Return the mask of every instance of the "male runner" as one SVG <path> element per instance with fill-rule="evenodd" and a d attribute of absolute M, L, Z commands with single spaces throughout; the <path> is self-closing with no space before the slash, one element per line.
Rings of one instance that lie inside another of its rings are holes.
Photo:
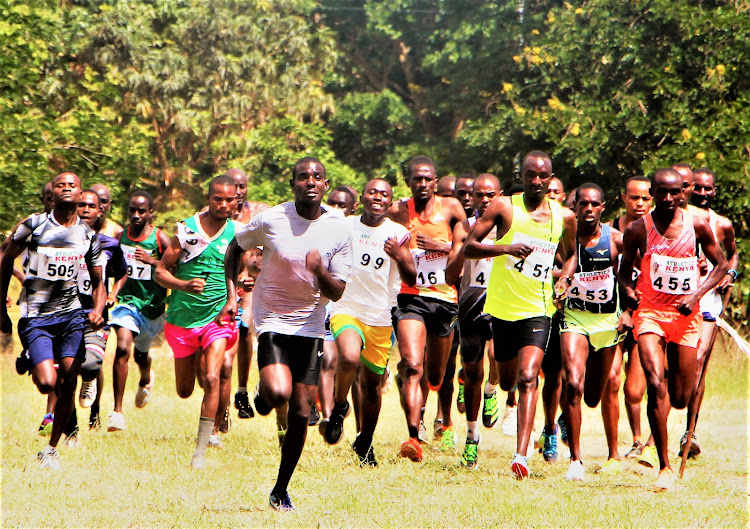
<path fill-rule="evenodd" d="M 479 408 L 482 402 L 482 385 L 484 374 L 484 356 L 485 344 L 493 339 L 489 315 L 484 312 L 486 289 L 492 266 L 492 259 L 465 260 L 462 250 L 466 236 L 486 210 L 493 199 L 502 195 L 500 181 L 493 175 L 485 173 L 478 176 L 472 185 L 472 210 L 476 212 L 465 221 L 456 225 L 453 234 L 454 243 L 446 271 L 448 282 L 457 282 L 460 268 L 463 268 L 459 301 L 459 319 L 461 360 L 463 366 L 465 410 L 467 423 L 467 433 L 464 451 L 461 457 L 461 463 L 469 469 L 478 469 L 478 447 L 480 436 L 478 421 Z M 483 241 L 484 244 L 493 245 L 495 233 L 491 231 Z"/>
<path fill-rule="evenodd" d="M 149 350 L 156 335 L 163 330 L 166 290 L 153 279 L 153 270 L 169 244 L 169 238 L 151 223 L 153 216 L 153 197 L 145 191 L 135 191 L 128 202 L 129 227 L 121 235 L 120 242 L 126 262 L 128 274 L 124 283 L 116 283 L 110 296 L 117 295 L 118 303 L 110 314 L 110 326 L 115 329 L 117 337 L 116 357 L 113 366 L 114 411 L 109 415 L 108 432 L 122 431 L 126 428 L 122 405 L 127 377 L 131 345 L 134 349 L 134 358 L 140 372 L 139 388 L 135 397 L 136 408 L 143 408 L 150 399 L 154 377 Z"/>
<path fill-rule="evenodd" d="M 348 227 L 342 215 L 320 206 L 329 185 L 323 164 L 315 158 L 305 157 L 295 164 L 290 182 L 295 202 L 287 202 L 260 213 L 232 239 L 225 258 L 225 273 L 227 285 L 227 303 L 216 319 L 221 322 L 226 315 L 234 317 L 236 313 L 236 288 L 240 254 L 247 249 L 259 246 L 264 247 L 264 265 L 254 289 L 253 314 L 258 339 L 259 391 L 255 399 L 255 409 L 263 415 L 289 402 L 288 429 L 284 438 L 278 477 L 269 499 L 270 505 L 277 510 L 294 510 L 287 488 L 304 446 L 311 405 L 315 401 L 324 333 L 325 305 L 329 299 L 338 301 L 343 293 L 351 268 L 351 245 Z"/>
<path fill-rule="evenodd" d="M 688 405 L 688 426 L 691 417 L 695 417 L 696 425 L 705 390 L 705 376 L 700 376 L 707 368 L 718 330 L 716 322 L 723 312 L 725 299 L 738 275 L 738 260 L 733 225 L 729 219 L 716 213 L 710 206 L 716 192 L 715 177 L 712 171 L 706 167 L 694 171 L 693 191 L 691 198 L 692 206 L 688 208 L 691 212 L 707 221 L 717 243 L 723 249 L 727 259 L 729 269 L 716 288 L 706 293 L 701 299 L 699 309 L 703 316 L 701 327 L 701 340 L 697 355 L 696 383 L 694 396 Z M 701 450 L 693 429 L 693 433 L 688 457 L 694 457 L 700 454 Z M 711 270 L 702 254 L 699 258 L 699 268 L 702 282 Z M 686 443 L 688 432 L 686 427 L 686 432 L 680 442 L 680 455 Z"/>
<path fill-rule="evenodd" d="M 552 315 L 555 310 L 553 299 L 553 271 L 556 255 L 563 263 L 574 248 L 575 236 L 575 216 L 571 211 L 548 199 L 545 194 L 552 176 L 552 164 L 548 155 L 540 151 L 532 151 L 524 157 L 521 168 L 521 177 L 524 188 L 523 194 L 510 197 L 501 197 L 493 201 L 468 236 L 464 249 L 465 257 L 473 259 L 495 257 L 488 287 L 485 311 L 493 316 L 492 327 L 501 388 L 507 392 L 515 385 L 519 390 L 517 451 L 511 463 L 511 469 L 518 479 L 527 478 L 529 471 L 527 452 L 537 400 L 537 379 L 549 336 Z M 497 238 L 494 245 L 482 244 L 494 226 L 497 230 Z"/>
<path fill-rule="evenodd" d="M 654 199 L 655 209 L 628 227 L 624 235 L 624 252 L 618 278 L 621 290 L 631 308 L 635 310 L 633 317 L 634 329 L 647 382 L 648 401 L 647 405 L 648 417 L 658 454 L 660 466 L 659 477 L 653 486 L 660 490 L 674 489 L 675 477 L 668 459 L 667 419 L 671 407 L 679 409 L 686 407 L 693 390 L 696 368 L 697 347 L 700 340 L 701 315 L 697 308 L 701 297 L 716 286 L 728 270 L 727 263 L 706 222 L 679 206 L 684 199 L 683 180 L 674 169 L 658 169 L 652 177 L 651 194 Z M 701 245 L 706 256 L 715 267 L 702 285 L 698 285 L 697 243 Z M 634 259 L 639 251 L 642 257 L 641 273 L 634 289 L 631 282 Z M 668 381 L 664 376 L 668 364 Z"/>
<path fill-rule="evenodd" d="M 600 221 L 605 205 L 603 192 L 597 184 L 585 183 L 576 189 L 577 240 L 575 257 L 569 260 L 557 285 L 558 298 L 565 298 L 564 318 L 560 326 L 561 357 L 565 383 L 562 401 L 563 415 L 572 460 L 564 479 L 582 481 L 585 471 L 580 455 L 581 401 L 582 395 L 588 407 L 596 407 L 606 387 L 616 344 L 625 338 L 623 330 L 632 326 L 629 313 L 621 311 L 616 282 L 618 258 L 622 250 L 622 234 Z"/>
<path fill-rule="evenodd" d="M 408 246 L 409 232 L 404 227 L 385 217 L 392 200 L 392 188 L 384 179 L 373 179 L 365 185 L 361 198 L 363 215 L 349 218 L 352 240 L 353 268 L 348 285 L 342 297 L 331 308 L 331 327 L 340 354 L 335 376 L 335 403 L 324 433 L 325 442 L 332 444 L 339 442 L 343 433 L 343 423 L 349 408 L 347 397 L 353 382 L 360 385 L 360 399 L 354 399 L 355 406 L 362 406 L 357 415 L 361 427 L 352 447 L 363 465 L 377 466 L 372 446 L 372 440 L 381 407 L 381 393 L 380 388 L 390 354 L 392 333 L 391 308 L 395 303 L 401 280 L 412 286 L 416 281 L 416 269 Z M 354 380 L 360 365 L 358 381 Z"/>
<path fill-rule="evenodd" d="M 644 447 L 641 430 L 641 402 L 646 390 L 646 383 L 637 347 L 637 342 L 631 331 L 616 347 L 611 370 L 604 395 L 601 400 L 601 413 L 609 452 L 607 462 L 602 466 L 601 473 L 616 473 L 622 469 L 618 446 L 619 402 L 619 391 L 621 383 L 621 374 L 625 351 L 628 357 L 625 370 L 625 381 L 623 389 L 626 413 L 633 437 L 632 448 L 625 454 L 626 458 L 641 456 Z M 650 180 L 644 176 L 635 176 L 628 179 L 620 196 L 625 206 L 625 213 L 607 224 L 622 234 L 626 228 L 649 212 L 652 204 L 652 198 L 650 194 Z M 634 281 L 640 269 L 640 254 L 634 263 Z M 654 448 L 654 459 L 658 458 Z"/>
<path fill-rule="evenodd" d="M 438 179 L 435 191 L 435 194 L 440 197 L 452 197 L 455 195 L 456 177 L 452 175 L 446 175 Z"/>
<path fill-rule="evenodd" d="M 565 204 L 567 196 L 565 192 L 563 182 L 558 178 L 553 176 L 548 187 L 547 191 L 546 196 L 552 200 L 554 200 L 561 204 Z"/>
<path fill-rule="evenodd" d="M 191 460 L 192 469 L 205 468 L 205 452 L 210 439 L 212 446 L 221 447 L 218 431 L 228 405 L 231 382 L 231 357 L 229 361 L 228 377 L 221 376 L 226 354 L 238 339 L 234 320 L 218 322 L 214 321 L 225 304 L 227 294 L 224 276 L 224 258 L 228 245 L 241 225 L 230 220 L 234 212 L 237 195 L 234 180 L 224 175 L 210 180 L 207 196 L 208 209 L 178 223 L 176 233 L 155 270 L 155 280 L 163 287 L 172 290 L 168 300 L 167 320 L 165 326 L 165 336 L 174 354 L 176 387 L 179 397 L 185 399 L 192 395 L 196 378 L 204 391 L 195 450 Z M 220 392 L 220 386 L 225 386 L 226 390 Z"/>
<path fill-rule="evenodd" d="M 392 205 L 388 214 L 389 218 L 406 227 L 411 234 L 410 247 L 417 269 L 417 279 L 415 287 L 402 282 L 394 316 L 401 360 L 398 365 L 398 382 L 401 387 L 401 403 L 405 413 L 409 437 L 401 446 L 400 455 L 419 463 L 423 457 L 419 437 L 428 389 L 439 390 L 443 380 L 458 313 L 456 288 L 446 282 L 445 271 L 448 255 L 452 247 L 452 230 L 456 223 L 466 220 L 462 206 L 455 198 L 435 196 L 436 170 L 434 162 L 427 156 L 417 156 L 408 163 L 406 174 L 413 198 Z M 444 424 L 444 430 L 449 430 L 452 436 L 452 424 Z"/>
<path fill-rule="evenodd" d="M 105 296 L 98 239 L 94 231 L 77 216 L 77 208 L 81 192 L 81 184 L 78 176 L 70 172 L 62 172 L 52 180 L 54 208 L 50 213 L 31 216 L 18 226 L 0 264 L 0 299 L 6 298 L 14 261 L 24 250 L 29 250 L 25 266 L 26 277 L 20 300 L 21 317 L 18 323 L 19 334 L 24 348 L 28 350 L 32 366 L 32 379 L 42 394 L 56 391 L 58 395 L 49 445 L 38 454 L 41 467 L 55 469 L 60 468 L 56 447 L 73 408 L 78 374 L 86 352 L 82 345 L 86 321 L 78 295 L 76 281 L 80 261 L 85 261 L 90 275 L 94 305 L 87 318 L 91 328 L 101 327 Z M 0 303 L 0 332 L 11 333 L 11 323 L 4 303 Z"/>
<path fill-rule="evenodd" d="M 112 202 L 110 190 L 105 184 L 92 184 L 91 188 L 98 196 L 100 201 L 102 214 L 98 220 L 95 229 L 98 233 L 119 240 L 124 228 L 109 218 Z"/>

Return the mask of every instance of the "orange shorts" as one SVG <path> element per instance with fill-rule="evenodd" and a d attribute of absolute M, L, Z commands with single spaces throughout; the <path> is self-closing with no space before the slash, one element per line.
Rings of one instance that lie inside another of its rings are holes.
<path fill-rule="evenodd" d="M 666 342 L 693 348 L 697 348 L 700 341 L 701 334 L 702 314 L 697 310 L 687 316 L 681 314 L 675 308 L 669 307 L 662 308 L 640 307 L 633 313 L 634 332 L 637 337 L 643 334 L 652 333 L 664 338 Z"/>

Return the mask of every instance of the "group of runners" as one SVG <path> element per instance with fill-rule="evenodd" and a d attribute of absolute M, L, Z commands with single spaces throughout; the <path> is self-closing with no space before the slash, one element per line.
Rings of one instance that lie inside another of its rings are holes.
<path fill-rule="evenodd" d="M 584 183 L 567 196 L 547 154 L 533 150 L 522 160 L 519 185 L 503 187 L 493 174 L 438 178 L 436 164 L 426 156 L 413 157 L 405 171 L 411 197 L 397 201 L 387 180 L 370 179 L 360 193 L 344 185 L 331 191 L 323 163 L 307 156 L 293 166 L 290 181 L 293 200 L 274 206 L 247 201 L 247 176 L 236 168 L 209 181 L 205 208 L 179 223 L 172 237 L 153 225 L 154 200 L 147 192 L 136 191 L 127 202 L 128 226 L 124 229 L 107 218 L 112 195 L 101 183 L 84 190 L 77 174 L 60 172 L 41 192 L 45 211 L 22 220 L 4 244 L 0 272 L 0 293 L 5 300 L 12 275 L 22 280 L 18 331 L 24 350 L 17 362 L 18 373 L 29 372 L 40 392 L 50 397 L 40 431 L 51 439 L 38 456 L 42 467 L 59 468 L 58 441 L 75 444 L 79 433 L 74 399 L 79 375 L 82 379 L 78 405 L 90 409 L 89 428 L 99 428 L 103 357 L 110 329 L 117 339 L 113 371 L 114 408 L 108 417 L 108 432 L 126 429 L 123 401 L 131 351 L 140 374 L 135 407 L 147 406 L 156 383 L 149 350 L 161 330 L 173 353 L 177 394 L 183 399 L 193 394 L 196 380 L 203 391 L 192 468 L 205 467 L 207 447 L 221 447 L 221 433 L 228 431 L 233 363 L 237 354 L 239 385 L 233 399 L 240 419 L 275 412 L 281 450 L 278 476 L 269 503 L 276 510 L 294 509 L 287 488 L 303 449 L 309 424 L 317 424 L 327 444 L 336 444 L 343 438 L 345 418 L 353 408 L 357 434 L 352 447 L 362 465 L 377 466 L 373 445 L 392 346 L 397 343 L 400 357 L 395 375 L 407 428 L 399 455 L 416 462 L 423 461 L 423 445 L 429 441 L 424 414 L 430 389 L 439 395 L 433 435 L 442 450 L 453 451 L 457 438 L 451 417 L 455 374 L 458 366 L 456 409 L 466 415 L 466 438 L 459 462 L 468 469 L 479 468 L 480 412 L 485 427 L 494 427 L 500 416 L 498 388 L 507 393 L 502 432 L 518 437 L 510 471 L 519 479 L 527 478 L 540 373 L 544 375 L 544 427 L 537 445 L 546 462 L 558 459 L 557 436 L 571 448 L 567 480 L 585 479 L 580 442 L 582 398 L 592 408 L 600 402 L 610 456 L 600 471 L 617 473 L 622 466 L 617 437 L 620 378 L 624 362 L 626 407 L 634 444 L 626 456 L 659 469 L 656 489 L 672 490 L 675 479 L 668 457 L 667 418 L 670 408 L 688 408 L 687 430 L 679 447 L 694 456 L 701 452 L 694 430 L 705 386 L 705 372 L 726 296 L 738 274 L 732 223 L 709 208 L 716 189 L 713 173 L 681 164 L 628 180 L 622 198 L 627 212 L 609 224 L 603 223 L 604 193 L 596 183 Z M 251 397 L 247 385 L 255 334 L 259 382 Z M 644 442 L 640 426 L 640 403 L 646 390 L 651 437 Z M 6 305 L 1 304 L 0 329 L 12 332 Z M 23 254 L 23 271 L 14 269 L 14 260 Z M 485 380 L 485 354 L 491 367 Z"/>

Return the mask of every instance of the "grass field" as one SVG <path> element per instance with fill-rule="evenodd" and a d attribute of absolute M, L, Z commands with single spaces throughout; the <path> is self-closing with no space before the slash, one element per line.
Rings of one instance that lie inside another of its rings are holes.
<path fill-rule="evenodd" d="M 201 390 L 184 402 L 176 396 L 171 355 L 165 345 L 154 350 L 156 379 L 152 402 L 140 411 L 133 406 L 137 369 L 132 362 L 125 403 L 126 432 L 106 433 L 106 414 L 112 407 L 111 367 L 113 339 L 105 362 L 106 385 L 102 405 L 105 427 L 99 432 L 83 431 L 78 448 L 60 447 L 61 471 L 39 470 L 35 455 L 47 442 L 35 433 L 44 412 L 45 398 L 37 392 L 29 377 L 16 376 L 13 365 L 17 344 L 1 357 L 2 370 L 1 385 L 2 527 L 236 527 L 240 526 L 341 527 L 484 527 L 488 526 L 539 527 L 559 526 L 576 527 L 746 527 L 748 523 L 748 360 L 719 338 L 713 359 L 698 433 L 704 453 L 689 465 L 676 492 L 657 494 L 649 491 L 657 471 L 633 464 L 616 477 L 596 474 L 607 454 L 599 410 L 584 409 L 582 452 L 588 479 L 583 483 L 565 482 L 566 457 L 548 466 L 537 453 L 532 460 L 532 478 L 519 483 L 510 475 L 509 466 L 516 439 L 504 436 L 498 427 L 482 431 L 479 471 L 469 472 L 458 464 L 465 428 L 464 417 L 454 413 L 459 438 L 456 454 L 445 454 L 429 447 L 421 465 L 400 459 L 397 453 L 407 431 L 394 386 L 386 395 L 374 446 L 380 467 L 359 469 L 350 445 L 354 438 L 353 414 L 345 422 L 344 441 L 333 447 L 326 446 L 316 427 L 310 429 L 307 444 L 289 490 L 297 511 L 279 514 L 268 507 L 268 494 L 275 480 L 279 456 L 273 416 L 235 421 L 222 450 L 209 450 L 207 469 L 193 472 L 189 467 L 198 420 Z M 680 465 L 676 453 L 685 422 L 685 412 L 673 412 L 670 417 L 670 446 L 675 472 Z M 623 410 L 620 425 L 621 453 L 632 441 Z M 426 422 L 433 422 L 436 397 L 429 398 Z M 541 409 L 537 410 L 535 436 L 541 432 Z M 87 422 L 88 410 L 79 411 L 80 422 Z M 251 382 L 258 380 L 255 366 Z M 644 406 L 643 425 L 648 432 Z"/>

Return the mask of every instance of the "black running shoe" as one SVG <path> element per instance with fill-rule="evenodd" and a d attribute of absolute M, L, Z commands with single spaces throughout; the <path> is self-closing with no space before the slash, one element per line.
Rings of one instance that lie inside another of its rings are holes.
<path fill-rule="evenodd" d="M 335 403 L 325 430 L 324 437 L 326 443 L 333 445 L 337 444 L 341 439 L 343 434 L 343 422 L 350 408 L 348 401 L 343 404 Z"/>
<path fill-rule="evenodd" d="M 234 405 L 238 412 L 238 418 L 243 419 L 254 418 L 254 412 L 249 402 L 249 397 L 247 392 L 236 392 L 234 399 Z"/>
<path fill-rule="evenodd" d="M 309 423 L 308 421 L 309 426 L 314 426 L 318 424 L 320 420 L 320 414 L 315 403 L 313 403 L 310 410 L 309 419 Z M 256 408 L 257 410 L 257 405 Z"/>
<path fill-rule="evenodd" d="M 369 466 L 374 467 L 378 466 L 373 450 L 372 445 L 364 446 L 364 442 L 361 442 L 361 437 L 358 435 L 353 444 L 352 448 L 359 458 L 360 466 Z"/>
<path fill-rule="evenodd" d="M 90 409 L 89 426 L 89 430 L 99 430 L 101 426 L 101 421 L 99 411 L 99 407 L 93 405 Z"/>
<path fill-rule="evenodd" d="M 29 354 L 27 350 L 23 350 L 16 359 L 15 364 L 16 371 L 19 375 L 23 375 L 27 373 L 30 373 L 33 368 L 32 362 Z"/>
<path fill-rule="evenodd" d="M 269 414 L 273 409 L 265 400 L 260 393 L 259 386 L 256 386 L 253 397 L 253 401 L 255 409 L 260 415 L 265 416 Z"/>
<path fill-rule="evenodd" d="M 269 503 L 271 507 L 275 510 L 280 511 L 291 511 L 295 509 L 287 492 L 280 494 L 272 492 L 269 497 Z"/>

